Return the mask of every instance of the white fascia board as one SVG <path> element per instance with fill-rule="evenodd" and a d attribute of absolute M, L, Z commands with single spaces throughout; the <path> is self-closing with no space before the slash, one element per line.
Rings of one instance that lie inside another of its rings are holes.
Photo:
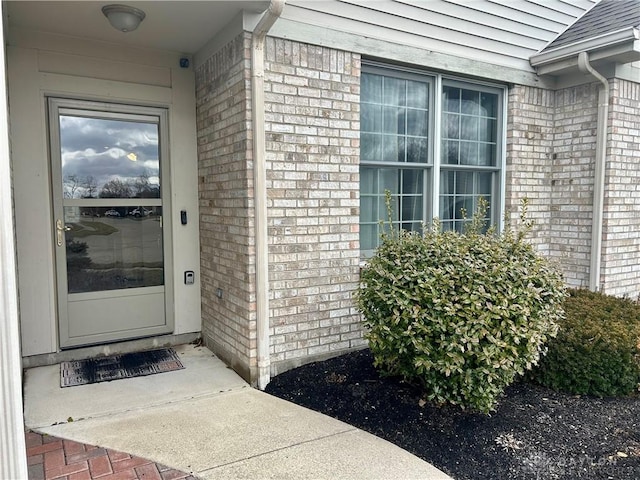
<path fill-rule="evenodd" d="M 563 61 L 577 56 L 580 52 L 598 50 L 620 45 L 626 43 L 632 44 L 636 41 L 640 39 L 640 34 L 639 29 L 632 27 L 619 30 L 560 47 L 541 53 L 534 55 L 530 58 L 530 62 L 533 67 L 538 68 L 554 63 Z"/>
<path fill-rule="evenodd" d="M 614 45 L 589 52 L 589 59 L 601 69 L 606 63 L 625 64 L 640 60 L 640 40 L 636 40 L 630 42 Z M 578 69 L 578 52 L 572 56 L 566 57 L 553 62 L 540 65 L 536 67 L 537 71 L 539 75 L 564 75 Z"/>
<path fill-rule="evenodd" d="M 614 61 L 618 63 L 631 63 L 640 60 L 640 39 L 626 44 L 615 45 L 608 48 L 596 50 L 589 53 L 590 61 L 594 62 L 603 61 Z"/>

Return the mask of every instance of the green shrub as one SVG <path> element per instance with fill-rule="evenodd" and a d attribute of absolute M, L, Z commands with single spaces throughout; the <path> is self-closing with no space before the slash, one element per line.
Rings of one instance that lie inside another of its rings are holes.
<path fill-rule="evenodd" d="M 556 333 L 556 323 L 562 316 L 562 302 L 565 292 L 561 276 L 551 264 L 540 256 L 523 238 L 532 225 L 525 220 L 527 202 L 523 202 L 524 229 L 516 234 L 509 226 L 500 235 L 491 229 L 483 234 L 484 204 L 474 216 L 469 229 L 463 234 L 441 231 L 437 222 L 421 234 L 395 231 L 387 227 L 381 244 L 362 272 L 357 304 L 362 314 L 375 364 L 384 374 L 399 375 L 409 382 L 421 384 L 430 400 L 440 403 L 450 403 L 486 412 L 491 411 L 504 388 L 538 361 L 545 341 Z"/>
<path fill-rule="evenodd" d="M 624 395 L 637 391 L 640 380 L 639 346 L 640 332 L 640 305 L 627 299 L 618 298 L 584 290 L 571 290 L 570 295 L 565 301 L 566 318 L 561 321 L 557 338 L 549 342 L 549 350 L 547 355 L 531 373 L 531 377 L 541 384 L 557 390 L 578 394 L 586 394 L 603 397 Z"/>

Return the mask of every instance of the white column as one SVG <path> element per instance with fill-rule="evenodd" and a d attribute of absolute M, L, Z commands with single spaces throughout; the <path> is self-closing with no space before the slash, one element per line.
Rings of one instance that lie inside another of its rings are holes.
<path fill-rule="evenodd" d="M 3 26 L 0 21 L 0 37 L 4 40 L 0 52 L 0 413 L 0 479 L 27 479 L 27 471 L 22 400 L 21 360 L 17 300 L 17 283 L 15 259 L 15 241 L 13 221 L 11 179 L 11 173 L 9 155 L 9 141 L 5 52 Z"/>

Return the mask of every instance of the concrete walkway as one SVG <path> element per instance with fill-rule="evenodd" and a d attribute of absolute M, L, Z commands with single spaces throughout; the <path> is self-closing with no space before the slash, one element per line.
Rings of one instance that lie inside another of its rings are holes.
<path fill-rule="evenodd" d="M 176 348 L 184 365 L 184 370 L 90 385 L 60 388 L 59 365 L 28 369 L 25 378 L 25 421 L 27 428 L 38 432 L 143 458 L 202 479 L 406 479 L 443 480 L 451 478 L 434 467 L 392 444 L 344 423 L 253 389 L 204 347 L 185 345 Z"/>

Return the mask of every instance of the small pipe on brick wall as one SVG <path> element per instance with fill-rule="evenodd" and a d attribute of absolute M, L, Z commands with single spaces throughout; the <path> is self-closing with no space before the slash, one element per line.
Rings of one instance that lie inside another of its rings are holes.
<path fill-rule="evenodd" d="M 264 390 L 270 380 L 270 348 L 269 325 L 270 321 L 268 295 L 269 288 L 268 269 L 267 197 L 265 156 L 266 148 L 265 136 L 264 77 L 264 63 L 265 39 L 268 32 L 283 11 L 285 0 L 271 0 L 268 10 L 263 14 L 253 31 L 252 40 L 251 63 L 251 84 L 252 106 L 254 194 L 254 217 L 256 263 L 256 322 L 257 336 L 256 341 L 258 376 L 257 383 L 259 389 Z"/>
<path fill-rule="evenodd" d="M 587 52 L 581 52 L 578 56 L 578 67 L 581 72 L 590 74 L 602 84 L 598 97 L 598 110 L 594 182 L 591 250 L 589 282 L 589 290 L 596 291 L 601 290 L 600 278 L 602 251 L 602 241 L 604 206 L 605 173 L 606 161 L 606 146 L 609 106 L 609 95 L 610 89 L 608 80 L 591 66 Z"/>

